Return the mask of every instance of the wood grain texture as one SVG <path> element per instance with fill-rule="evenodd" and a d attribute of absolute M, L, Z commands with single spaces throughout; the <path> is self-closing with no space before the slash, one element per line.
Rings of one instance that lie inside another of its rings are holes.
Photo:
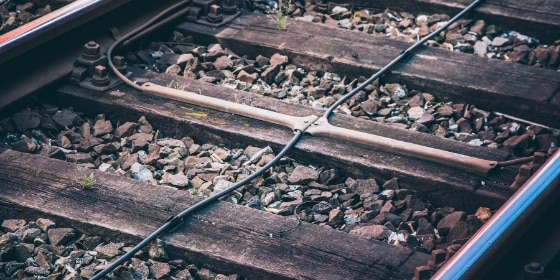
<path fill-rule="evenodd" d="M 392 71 L 381 78 L 381 82 L 398 82 L 410 88 L 432 93 L 440 100 L 473 104 L 482 109 L 496 111 L 555 127 L 560 123 L 560 106 L 554 100 L 560 89 L 560 75 L 553 71 L 497 60 L 482 58 L 472 55 L 428 47 L 424 47 L 419 49 L 413 57 L 395 67 Z M 281 53 L 289 56 L 292 63 L 310 69 L 342 73 L 351 78 L 361 76 L 368 77 L 383 67 L 412 44 L 318 24 L 296 21 L 290 22 L 288 32 L 277 31 L 271 22 L 263 15 L 245 15 L 226 27 L 215 29 L 188 23 L 180 24 L 176 29 L 206 41 L 215 41 L 237 53 L 252 56 L 259 54 L 270 56 L 275 53 Z"/>
<path fill-rule="evenodd" d="M 305 223 L 280 237 L 270 237 L 268 233 L 292 227 L 296 221 L 292 218 L 279 216 L 265 212 L 229 203 L 219 202 L 196 214 L 202 219 L 189 219 L 172 233 L 163 237 L 172 255 L 200 265 L 209 265 L 218 272 L 236 273 L 256 279 L 411 279 L 415 266 L 424 265 L 430 256 L 401 247 L 361 238 L 331 229 Z M 200 199 L 171 188 L 151 185 L 105 172 L 93 171 L 97 182 L 96 187 L 89 190 L 82 190 L 70 185 L 72 180 L 92 171 L 80 169 L 77 165 L 33 155 L 1 149 L 0 157 L 0 214 L 18 212 L 15 216 L 24 217 L 36 216 L 41 213 L 91 234 L 91 228 L 98 233 L 118 232 L 121 238 L 137 240 L 146 236 L 161 225 L 173 214 L 177 214 Z"/>

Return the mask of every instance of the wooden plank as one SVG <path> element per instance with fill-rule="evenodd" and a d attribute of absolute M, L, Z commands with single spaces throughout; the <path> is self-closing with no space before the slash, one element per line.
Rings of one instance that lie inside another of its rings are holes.
<path fill-rule="evenodd" d="M 255 279 L 411 279 L 414 267 L 425 264 L 430 256 L 406 248 L 361 238 L 331 229 L 305 223 L 280 237 L 270 237 L 268 233 L 286 229 L 294 226 L 294 219 L 229 203 L 217 203 L 196 214 L 204 220 L 188 219 L 185 224 L 164 239 L 171 254 L 197 264 L 207 265 L 219 272 L 235 273 Z M 189 195 L 185 192 L 161 186 L 155 186 L 105 172 L 85 170 L 74 164 L 8 150 L 0 150 L 0 203 L 1 213 L 13 213 L 8 207 L 17 208 L 20 217 L 44 212 L 47 216 L 70 222 L 79 230 L 88 232 L 90 227 L 120 233 L 119 239 L 130 237 L 135 240 L 145 237 L 167 220 L 170 215 L 178 213 L 201 199 Z M 71 181 L 93 171 L 98 185 L 90 190 L 82 190 L 69 185 Z"/>
<path fill-rule="evenodd" d="M 382 78 L 382 82 L 400 82 L 412 89 L 430 92 L 442 100 L 475 104 L 478 108 L 496 111 L 555 127 L 560 123 L 560 105 L 553 101 L 560 90 L 560 76 L 554 71 L 496 60 L 491 60 L 463 53 L 451 52 L 437 48 L 424 47 L 413 57 Z M 238 19 L 227 27 L 215 29 L 188 23 L 180 24 L 176 29 L 207 41 L 214 40 L 237 53 L 256 56 L 256 54 L 272 55 L 277 52 L 291 56 L 292 63 L 308 68 L 343 73 L 351 77 L 363 76 L 367 77 L 379 70 L 411 45 L 408 43 L 322 25 L 298 21 L 291 21 L 287 32 L 278 31 L 265 16 L 247 15 Z"/>
<path fill-rule="evenodd" d="M 402 187 L 417 191 L 419 196 L 429 200 L 436 205 L 452 205 L 456 208 L 475 211 L 481 204 L 493 208 L 499 207 L 511 194 L 509 187 L 516 173 L 515 169 L 506 169 L 493 173 L 486 177 L 477 176 L 442 164 L 435 164 L 412 158 L 392 154 L 365 146 L 329 138 L 305 137 L 289 155 L 302 163 L 340 168 L 345 174 L 358 178 L 369 178 L 374 177 L 379 180 L 387 180 L 397 176 Z M 247 145 L 260 146 L 270 146 L 277 151 L 283 148 L 293 136 L 289 129 L 243 117 L 206 109 L 139 93 L 124 85 L 110 94 L 101 94 L 73 86 L 66 86 L 59 89 L 58 104 L 73 107 L 92 116 L 104 111 L 109 119 L 136 121 L 143 114 L 166 136 L 180 138 L 187 135 L 200 142 L 222 143 L 231 147 L 243 148 Z M 136 79 L 167 85 L 172 79 L 188 90 L 198 92 L 202 94 L 270 109 L 283 113 L 303 116 L 319 113 L 308 107 L 280 102 L 276 99 L 171 75 L 147 74 Z M 333 120 L 337 125 L 370 133 L 395 135 L 404 141 L 409 140 L 420 143 L 429 143 L 443 149 L 451 149 L 464 154 L 502 160 L 507 157 L 505 153 L 487 148 L 476 147 L 431 135 L 389 127 L 350 117 L 337 115 Z M 49 102 L 53 102 L 54 96 L 48 96 Z M 193 113 L 206 116 L 197 118 Z"/>
<path fill-rule="evenodd" d="M 487 0 L 482 3 L 466 17 L 468 18 L 484 19 L 487 23 L 497 24 L 540 39 L 547 43 L 551 43 L 560 38 L 560 29 L 556 28 L 560 25 L 560 2 L 552 0 Z M 381 11 L 388 8 L 400 11 L 412 11 L 417 14 L 445 13 L 452 17 L 474 1 L 472 0 L 456 0 L 452 1 L 440 0 L 382 0 L 378 1 L 362 0 L 356 0 L 351 2 L 358 7 L 367 7 L 379 9 Z M 332 0 L 333 3 L 348 3 L 348 1 L 340 0 Z"/>

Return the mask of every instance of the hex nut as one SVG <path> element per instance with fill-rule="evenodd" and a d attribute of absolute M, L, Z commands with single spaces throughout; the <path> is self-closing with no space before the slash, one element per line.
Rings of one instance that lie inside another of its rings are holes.
<path fill-rule="evenodd" d="M 84 59 L 91 60 L 95 60 L 99 58 L 100 56 L 100 45 L 95 42 L 91 41 L 84 45 L 83 53 L 82 55 Z"/>

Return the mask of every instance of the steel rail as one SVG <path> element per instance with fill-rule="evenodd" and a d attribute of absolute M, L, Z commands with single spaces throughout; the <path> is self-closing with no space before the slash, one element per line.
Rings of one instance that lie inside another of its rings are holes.
<path fill-rule="evenodd" d="M 535 219 L 555 201 L 560 197 L 560 149 L 502 206 L 490 220 L 479 229 L 443 267 L 431 279 L 443 280 L 468 279 L 482 279 L 499 259 L 504 255 L 508 248 L 513 245 L 518 238 L 530 228 Z"/>
<path fill-rule="evenodd" d="M 72 28 L 77 26 L 77 24 L 69 25 L 68 23 L 75 20 L 84 21 L 86 15 L 90 14 L 101 7 L 111 4 L 114 8 L 131 0 L 114 1 L 108 0 L 78 0 L 56 10 L 19 27 L 4 34 L 0 35 L 0 63 L 5 61 L 14 56 L 20 54 L 29 48 L 26 44 L 33 44 L 38 45 Z M 58 29 L 58 34 L 52 32 Z M 8 55 L 6 54 L 10 51 L 13 52 Z"/>

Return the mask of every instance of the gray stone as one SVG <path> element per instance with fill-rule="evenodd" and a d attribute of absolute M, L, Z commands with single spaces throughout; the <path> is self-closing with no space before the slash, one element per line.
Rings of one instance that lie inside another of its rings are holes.
<path fill-rule="evenodd" d="M 38 218 L 36 221 L 36 225 L 42 230 L 46 232 L 50 229 L 56 227 L 56 223 L 53 221 L 49 219 L 42 218 Z"/>
<path fill-rule="evenodd" d="M 93 163 L 94 161 L 93 157 L 88 153 L 76 153 L 72 154 L 66 154 L 66 160 L 69 162 L 79 164 L 89 163 Z"/>
<path fill-rule="evenodd" d="M 357 179 L 349 186 L 350 188 L 360 195 L 360 197 L 366 197 L 370 196 L 375 193 L 379 192 L 379 186 L 375 180 L 373 179 Z"/>
<path fill-rule="evenodd" d="M 417 94 L 410 98 L 409 102 L 408 100 L 408 105 L 411 107 L 423 107 L 424 105 L 425 100 L 422 94 Z"/>
<path fill-rule="evenodd" d="M 27 153 L 33 153 L 38 150 L 40 146 L 36 144 L 33 140 L 23 135 L 21 139 L 18 140 L 11 143 L 12 148 L 17 151 Z"/>
<path fill-rule="evenodd" d="M 123 171 L 127 171 L 136 163 L 138 163 L 138 155 L 137 153 L 131 154 L 124 153 L 121 157 L 117 162 L 121 162 L 120 165 L 121 169 L 125 170 Z"/>
<path fill-rule="evenodd" d="M 189 184 L 189 180 L 187 176 L 181 173 L 177 173 L 179 174 L 169 175 L 167 179 L 169 184 L 170 184 L 177 187 L 187 187 Z"/>
<path fill-rule="evenodd" d="M 474 51 L 474 55 L 475 54 L 481 57 L 485 57 L 487 53 L 488 48 L 488 44 L 486 42 L 482 41 L 476 41 L 476 42 L 473 47 Z"/>
<path fill-rule="evenodd" d="M 198 279 L 203 280 L 211 280 L 215 278 L 216 274 L 208 269 L 204 268 L 202 268 L 198 270 L 197 275 Z"/>
<path fill-rule="evenodd" d="M 209 157 L 204 157 L 188 156 L 184 161 L 185 167 L 188 168 L 204 168 L 210 166 L 211 161 L 213 160 Z"/>
<path fill-rule="evenodd" d="M 84 138 L 82 140 L 77 147 L 77 150 L 80 152 L 88 152 L 92 150 L 93 148 L 94 147 L 103 143 L 103 140 L 99 138 L 91 136 L 90 137 Z"/>
<path fill-rule="evenodd" d="M 23 234 L 23 241 L 27 243 L 32 243 L 34 239 L 40 236 L 42 232 L 41 233 L 41 229 L 37 228 L 28 228 L 30 229 L 26 229 Z"/>
<path fill-rule="evenodd" d="M 173 64 L 166 68 L 165 73 L 169 74 L 178 75 L 182 70 L 180 66 L 176 64 Z"/>
<path fill-rule="evenodd" d="M 79 126 L 83 123 L 83 121 L 74 111 L 66 109 L 65 109 L 58 111 L 52 116 L 52 120 L 57 124 L 62 127 L 66 127 Z"/>
<path fill-rule="evenodd" d="M 258 76 L 258 74 L 256 73 L 250 74 L 246 72 L 243 70 L 242 70 L 238 73 L 237 78 L 238 80 L 247 83 L 252 84 L 257 80 Z"/>
<path fill-rule="evenodd" d="M 177 147 L 181 148 L 186 148 L 185 144 L 183 141 L 176 139 L 160 139 L 162 140 L 157 140 L 157 144 L 160 146 L 166 146 L 171 148 L 175 148 Z"/>
<path fill-rule="evenodd" d="M 78 236 L 78 232 L 75 230 L 71 228 L 52 228 L 47 231 L 48 238 L 51 244 L 56 245 L 66 245 L 75 240 Z"/>
<path fill-rule="evenodd" d="M 11 118 L 13 122 L 16 126 L 17 130 L 23 133 L 24 132 L 30 129 L 38 128 L 41 122 L 41 117 L 38 113 L 31 111 L 27 110 L 23 110 L 14 114 Z"/>
<path fill-rule="evenodd" d="M 150 268 L 152 274 L 155 279 L 161 279 L 167 277 L 171 272 L 171 268 L 169 264 L 168 263 L 160 262 L 152 260 L 151 262 L 152 264 Z"/>
<path fill-rule="evenodd" d="M 115 129 L 115 136 L 120 137 L 127 137 L 132 135 L 135 131 L 138 126 L 136 123 L 132 122 L 127 122 L 119 126 Z"/>
<path fill-rule="evenodd" d="M 393 101 L 397 101 L 401 99 L 406 98 L 408 94 L 408 90 L 404 87 L 399 84 L 394 83 L 396 84 L 387 84 L 383 87 L 386 93 L 390 96 Z"/>
<path fill-rule="evenodd" d="M 149 273 L 149 269 L 147 265 L 146 267 L 146 262 L 137 258 L 131 258 L 131 267 L 141 280 L 142 279 L 148 279 Z"/>
<path fill-rule="evenodd" d="M 420 119 L 424 114 L 425 112 L 424 108 L 420 107 L 411 107 L 407 112 L 409 119 L 414 120 Z"/>
<path fill-rule="evenodd" d="M 505 45 L 510 42 L 510 38 L 496 37 L 492 40 L 492 46 L 496 47 L 500 47 Z"/>
<path fill-rule="evenodd" d="M 215 68 L 219 70 L 223 70 L 230 69 L 233 65 L 233 63 L 231 59 L 227 56 L 219 56 L 214 63 Z"/>
<path fill-rule="evenodd" d="M 152 172 L 143 165 L 137 162 L 136 162 L 130 167 L 130 171 L 133 179 L 138 180 L 144 182 L 150 182 L 153 180 L 153 176 Z"/>
<path fill-rule="evenodd" d="M 145 133 L 149 134 L 153 132 L 153 128 L 151 124 L 146 120 L 145 116 L 141 116 L 138 121 L 139 129 L 141 133 Z"/>
<path fill-rule="evenodd" d="M 120 254 L 121 254 L 121 248 L 124 247 L 124 243 L 120 242 L 118 243 L 114 243 L 112 242 L 107 244 L 101 245 L 99 245 L 94 249 L 97 253 L 97 258 L 106 259 L 111 259 Z"/>
<path fill-rule="evenodd" d="M 257 55 L 256 59 L 255 60 L 256 66 L 261 68 L 265 66 L 270 64 L 270 59 L 261 55 Z"/>
<path fill-rule="evenodd" d="M 382 240 L 387 239 L 391 234 L 393 232 L 386 227 L 382 225 L 371 225 L 369 226 L 363 226 L 357 229 L 351 230 L 350 233 L 356 235 L 371 239 L 380 240 Z"/>
<path fill-rule="evenodd" d="M 434 228 L 430 222 L 424 217 L 420 217 L 419 219 L 418 217 L 418 225 L 416 230 L 417 234 L 417 235 L 421 235 L 434 234 Z"/>
<path fill-rule="evenodd" d="M 41 276 L 45 276 L 49 275 L 49 270 L 41 267 L 40 267 L 29 266 L 25 268 L 25 273 L 29 275 Z"/>
<path fill-rule="evenodd" d="M 300 185 L 304 185 L 312 181 L 316 181 L 318 178 L 318 172 L 314 169 L 306 166 L 300 165 L 298 165 L 289 175 L 288 179 L 288 183 L 293 184 Z"/>
<path fill-rule="evenodd" d="M 481 36 L 483 33 L 486 26 L 484 20 L 478 20 L 470 27 L 470 31 L 477 34 L 477 36 Z"/>
<path fill-rule="evenodd" d="M 466 219 L 466 213 L 462 211 L 456 211 L 454 212 L 449 214 L 444 217 L 438 222 L 437 227 L 439 233 L 443 235 L 447 235 L 449 233 L 450 229 L 454 227 L 458 222 L 467 220 Z"/>
<path fill-rule="evenodd" d="M 266 68 L 261 74 L 261 78 L 264 82 L 268 84 L 272 84 L 274 81 L 275 77 L 279 74 L 281 67 L 279 64 L 275 64 Z"/>
<path fill-rule="evenodd" d="M 270 64 L 275 65 L 284 65 L 288 63 L 289 61 L 288 56 L 282 55 L 278 53 L 277 53 L 273 55 L 272 56 L 270 59 Z"/>
<path fill-rule="evenodd" d="M 26 221 L 22 219 L 8 219 L 3 221 L 1 226 L 3 231 L 12 232 L 14 232 L 22 228 L 26 225 Z"/>

